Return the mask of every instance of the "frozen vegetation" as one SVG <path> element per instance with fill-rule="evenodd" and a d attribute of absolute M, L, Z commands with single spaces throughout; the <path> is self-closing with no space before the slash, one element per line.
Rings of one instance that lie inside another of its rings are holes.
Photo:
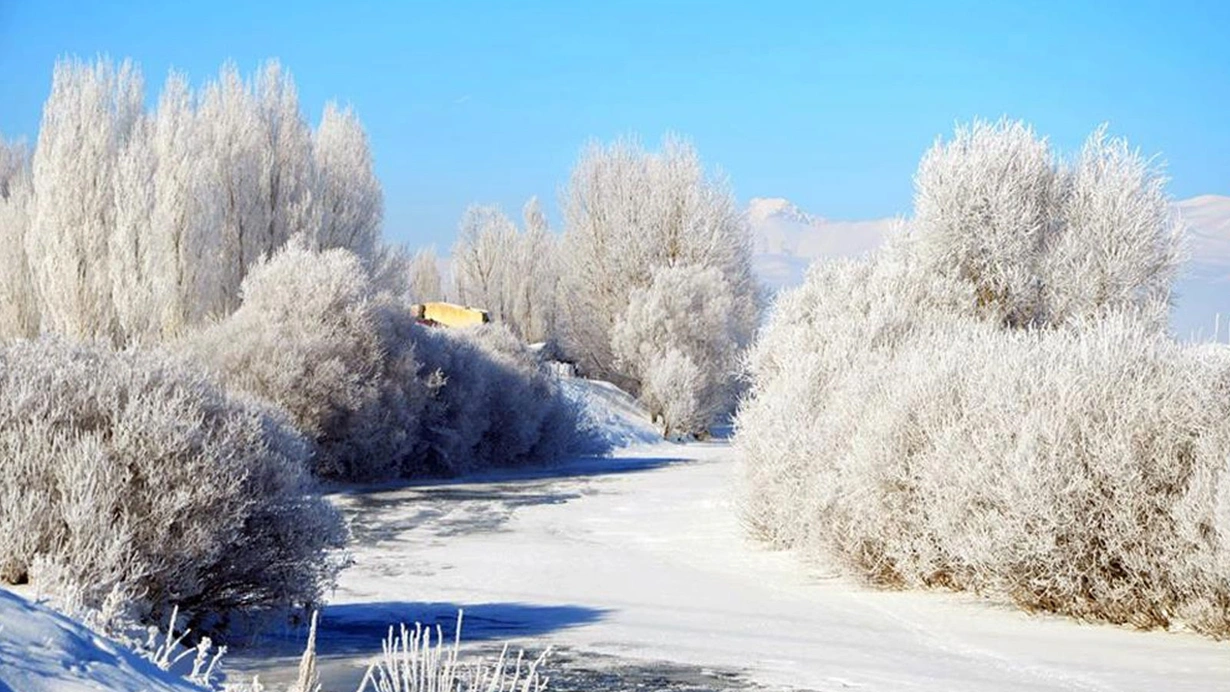
<path fill-rule="evenodd" d="M 71 612 L 81 608 L 101 610 L 106 620 L 160 622 L 176 605 L 193 615 L 193 626 L 209 631 L 271 611 L 274 616 L 315 602 L 339 566 L 325 551 L 341 545 L 344 533 L 338 514 L 315 493 L 307 468 L 309 445 L 277 410 L 241 396 L 230 395 L 199 371 L 162 352 L 114 352 L 103 346 L 74 345 L 48 338 L 0 347 L 0 460 L 0 579 L 11 584 L 31 583 Z"/>
<path fill-rule="evenodd" d="M 1179 344 L 1167 336 L 1165 318 L 1170 281 L 1179 260 L 1179 234 L 1157 174 L 1128 146 L 1097 131 L 1074 160 L 1062 161 L 1024 125 L 1002 122 L 974 124 L 929 151 L 918 170 L 915 215 L 904 232 L 867 260 L 824 263 L 813 267 L 804 286 L 781 296 L 749 362 L 754 385 L 738 417 L 738 445 L 746 457 L 745 516 L 754 533 L 776 545 L 836 555 L 850 568 L 879 584 L 967 589 L 1010 599 L 1024 607 L 1147 627 L 1185 626 L 1218 636 L 1229 635 L 1230 526 L 1227 522 L 1230 360 L 1217 348 Z"/>
<path fill-rule="evenodd" d="M 457 294 L 462 301 L 486 305 L 520 337 L 551 342 L 588 377 L 610 381 L 639 397 L 667 437 L 703 437 L 732 410 L 739 391 L 737 360 L 751 341 L 761 310 L 761 289 L 752 273 L 750 231 L 725 180 L 707 173 L 694 147 L 682 140 L 669 137 L 655 153 L 630 140 L 590 145 L 582 153 L 561 196 L 566 228 L 560 237 L 550 236 L 537 200 L 526 203 L 523 232 L 498 208 L 478 206 L 466 210 L 452 258 Z"/>
<path fill-rule="evenodd" d="M 234 635 L 254 625 L 294 615 L 315 604 L 343 561 L 344 525 L 317 489 L 314 477 L 345 482 L 454 474 L 495 466 L 548 463 L 566 454 L 603 451 L 603 443 L 536 354 L 499 324 L 445 332 L 417 324 L 408 301 L 440 289 L 430 253 L 411 254 L 381 242 L 382 194 L 362 127 L 353 112 L 328 105 L 314 130 L 302 116 L 290 75 L 273 62 L 245 81 L 231 65 L 196 92 L 174 72 L 148 112 L 138 68 L 104 60 L 57 63 L 36 146 L 0 143 L 0 402 L 0 582 L 29 585 L 65 610 L 94 612 L 103 628 L 162 622 L 176 606 L 198 634 Z"/>
<path fill-rule="evenodd" d="M 58 63 L 35 146 L 0 141 L 0 444 L 0 578 L 117 636 L 182 615 L 206 666 L 204 634 L 228 642 L 274 621 L 293 628 L 327 597 L 338 607 L 312 630 L 290 690 L 315 690 L 345 628 L 379 615 L 381 628 L 441 614 L 415 605 L 480 603 L 477 623 L 529 617 L 529 634 L 554 634 L 578 650 L 751 670 L 774 684 L 898 684 L 953 690 L 944 662 L 979 679 L 1004 670 L 1012 690 L 1059 680 L 1063 688 L 1112 689 L 1112 683 L 1207 678 L 1097 652 L 1114 643 L 1149 654 L 1151 643 L 1052 629 L 1115 670 L 1086 676 L 1071 655 L 1013 641 L 986 655 L 919 621 L 955 612 L 859 590 L 824 591 L 741 541 L 741 532 L 882 586 L 956 589 L 1085 619 L 1230 636 L 1230 356 L 1222 348 L 1177 343 L 1167 332 L 1167 312 L 1183 239 L 1159 173 L 1125 143 L 1097 130 L 1078 154 L 1064 159 L 1022 123 L 976 123 L 935 144 L 918 166 L 914 212 L 868 257 L 818 263 L 768 310 L 752 268 L 752 236 L 726 180 L 708 171 L 690 143 L 670 137 L 654 152 L 629 139 L 586 146 L 561 193 L 562 229 L 553 233 L 536 198 L 525 205 L 520 226 L 492 205 L 466 209 L 445 277 L 432 250 L 411 251 L 382 241 L 383 195 L 363 128 L 353 111 L 328 105 L 314 128 L 302 115 L 291 76 L 275 62 L 244 79 L 232 65 L 196 91 L 172 73 L 151 110 L 135 65 L 68 60 Z M 183 689 L 166 675 L 140 672 L 126 651 L 36 606 L 0 591 L 0 640 L 0 654 L 40 636 L 66 652 L 21 668 L 0 658 L 1 688 L 69 670 L 84 687 Z M 463 669 L 435 630 L 389 630 L 381 665 L 325 688 L 537 690 L 538 678 L 503 664 Z M 494 323 L 449 330 L 419 321 L 411 304 L 445 298 L 487 309 Z M 1194 638 L 1160 648 L 1210 668 L 1211 642 Z M 885 224 L 872 224 L 840 248 L 852 256 L 877 243 Z M 701 444 L 736 408 L 736 457 L 723 439 Z M 463 486 L 358 484 L 466 475 Z M 605 459 L 611 446 L 654 443 Z M 738 510 L 724 494 L 737 476 Z M 880 656 L 906 668 L 886 675 Z M 559 378 L 572 369 L 596 380 Z"/>
<path fill-rule="evenodd" d="M 354 481 L 462 473 L 490 466 L 548 463 L 567 453 L 603 451 L 582 415 L 526 346 L 497 324 L 459 331 L 432 330 L 416 323 L 406 303 L 378 293 L 358 257 L 342 248 L 319 253 L 292 245 L 255 268 L 243 283 L 242 304 L 233 315 L 185 338 L 184 348 L 233 388 L 251 392 L 278 404 L 316 445 L 311 464 L 319 477 Z"/>

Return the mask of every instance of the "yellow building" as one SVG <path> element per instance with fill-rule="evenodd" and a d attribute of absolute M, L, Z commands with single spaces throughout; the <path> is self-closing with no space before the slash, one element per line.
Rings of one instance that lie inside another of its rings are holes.
<path fill-rule="evenodd" d="M 443 302 L 430 302 L 413 306 L 413 312 L 417 318 L 441 325 L 452 327 L 462 327 L 488 323 L 490 319 L 487 311 Z"/>

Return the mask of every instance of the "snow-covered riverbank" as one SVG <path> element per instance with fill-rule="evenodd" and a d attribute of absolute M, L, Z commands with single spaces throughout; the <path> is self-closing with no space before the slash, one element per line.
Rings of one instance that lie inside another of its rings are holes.
<path fill-rule="evenodd" d="M 580 460 L 561 469 L 336 497 L 355 522 L 354 566 L 345 572 L 324 617 L 322 653 L 337 690 L 358 679 L 389 624 L 399 621 L 443 622 L 447 632 L 458 608 L 466 609 L 465 639 L 481 645 L 505 641 L 536 651 L 550 644 L 566 647 L 571 655 L 589 651 L 624 660 L 663 661 L 743 673 L 744 679 L 773 688 L 899 690 L 1230 690 L 1230 651 L 1225 644 L 1186 634 L 1149 633 L 1024 614 L 965 595 L 875 592 L 830 573 L 806 573 L 792 554 L 769 552 L 745 538 L 733 506 L 733 483 L 738 469 L 734 451 L 724 442 L 685 445 L 659 444 L 626 449 L 612 459 Z M 245 670 L 265 669 L 262 679 L 275 680 L 294 668 L 290 650 L 280 663 L 231 660 Z"/>
<path fill-rule="evenodd" d="M 546 667 L 554 689 L 599 692 L 628 689 L 681 691 L 759 689 L 922 691 L 1212 691 L 1230 689 L 1230 645 L 1191 635 L 1137 631 L 1023 613 L 967 595 L 871 591 L 827 568 L 804 569 L 794 554 L 768 551 L 745 536 L 735 507 L 736 453 L 725 441 L 685 444 L 647 443 L 655 434 L 619 391 L 595 385 L 591 403 L 608 414 L 602 424 L 626 446 L 610 458 L 578 459 L 558 467 L 332 495 L 351 522 L 353 565 L 345 571 L 322 616 L 318 647 L 325 690 L 353 691 L 390 625 L 404 622 L 439 623 L 450 636 L 458 609 L 465 609 L 464 647 L 475 653 L 489 653 L 505 642 L 536 654 L 550 644 L 561 651 Z M 141 688 L 142 662 L 56 615 L 14 600 L 0 602 L 0 678 L 16 691 L 69 689 L 181 689 L 163 673 Z M 293 679 L 306 633 L 286 630 L 226 657 L 233 681 L 258 673 L 272 691 Z M 72 678 L 80 687 L 55 687 Z"/>
<path fill-rule="evenodd" d="M 198 689 L 172 674 L 161 670 L 122 645 L 99 636 L 79 623 L 8 590 L 0 589 L 0 692 L 192 692 Z"/>

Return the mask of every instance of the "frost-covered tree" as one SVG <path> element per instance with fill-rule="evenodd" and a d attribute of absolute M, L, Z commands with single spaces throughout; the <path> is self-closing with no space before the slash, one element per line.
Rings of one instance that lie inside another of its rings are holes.
<path fill-rule="evenodd" d="M 528 343 L 544 342 L 557 337 L 559 262 L 558 238 L 551 234 L 545 215 L 537 198 L 533 196 L 523 207 L 524 231 L 517 236 L 514 267 L 509 277 L 511 286 L 509 326 Z"/>
<path fill-rule="evenodd" d="M 1104 128 L 1095 131 L 1074 163 L 1065 162 L 1024 123 L 1003 120 L 958 128 L 952 141 L 938 143 L 924 156 L 916 176 L 915 214 L 912 223 L 918 261 L 928 270 L 959 278 L 975 287 L 979 306 L 1011 326 L 1051 325 L 1112 309 L 1156 310 L 1169 298 L 1169 286 L 1179 259 L 1178 229 L 1163 191 L 1164 179 L 1122 140 L 1107 137 Z"/>
<path fill-rule="evenodd" d="M 156 293 L 161 296 L 160 331 L 163 338 L 179 335 L 185 327 L 222 313 L 226 309 L 227 297 L 234 289 L 229 287 L 223 251 L 224 219 L 240 190 L 223 177 L 217 166 L 222 150 L 214 150 L 216 130 L 207 110 L 198 105 L 185 76 L 174 72 L 169 75 L 161 93 L 154 115 L 150 134 L 156 165 L 148 245 L 157 260 L 148 270 Z M 242 177 L 243 168 L 229 173 Z"/>
<path fill-rule="evenodd" d="M 659 152 L 648 152 L 632 141 L 619 141 L 609 146 L 593 145 L 586 149 L 573 170 L 563 198 L 566 229 L 560 254 L 564 261 L 562 293 L 570 297 L 562 303 L 566 347 L 587 372 L 635 389 L 640 386 L 633 373 L 620 366 L 612 348 L 612 334 L 636 291 L 649 289 L 658 268 L 688 265 L 716 270 L 731 300 L 732 321 L 738 326 L 735 344 L 746 344 L 758 323 L 758 290 L 751 271 L 750 234 L 725 181 L 707 174 L 694 147 L 680 140 L 667 138 Z"/>
<path fill-rule="evenodd" d="M 352 108 L 341 109 L 331 101 L 326 106 L 320 123 L 315 133 L 314 152 L 317 180 L 315 203 L 320 209 L 320 221 L 312 243 L 317 249 L 347 248 L 364 258 L 370 258 L 376 250 L 383 216 L 383 191 L 374 171 L 371 154 L 366 134 Z"/>
<path fill-rule="evenodd" d="M 110 275 L 110 301 L 114 308 L 117 322 L 117 339 L 128 341 L 156 338 L 160 335 L 164 301 L 168 297 L 157 274 L 173 259 L 161 253 L 154 236 L 162 229 L 153 228 L 153 216 L 156 194 L 155 181 L 160 169 L 153 139 L 153 124 L 142 114 L 137 118 L 127 144 L 119 154 L 116 164 L 114 191 L 115 219 L 108 236 L 106 265 Z"/>
<path fill-rule="evenodd" d="M 270 60 L 258 71 L 252 85 L 252 90 L 257 102 L 262 141 L 259 183 L 264 226 L 253 238 L 256 243 L 250 255 L 267 256 L 280 247 L 296 233 L 306 233 L 310 237 L 322 221 L 323 211 L 315 202 L 317 175 L 312 149 L 313 141 L 311 129 L 300 110 L 297 89 L 289 72 L 283 69 L 278 61 Z M 371 238 L 350 236 L 352 240 L 369 243 Z M 367 152 L 359 152 L 361 158 Z"/>
<path fill-rule="evenodd" d="M 409 274 L 411 301 L 417 303 L 443 300 L 442 283 L 438 259 L 433 248 L 417 251 L 411 258 L 408 270 Z"/>
<path fill-rule="evenodd" d="M 210 305 L 207 312 L 228 313 L 238 305 L 240 284 L 249 267 L 282 245 L 298 227 L 295 223 L 307 213 L 310 199 L 307 185 L 311 162 L 310 137 L 298 112 L 295 90 L 276 63 L 269 63 L 254 82 L 245 84 L 234 64 L 225 65 L 217 80 L 206 86 L 199 110 L 199 121 L 208 134 L 204 154 L 209 157 L 212 185 L 221 191 L 222 203 L 217 233 L 221 263 L 213 283 L 220 288 L 217 305 Z"/>
<path fill-rule="evenodd" d="M 43 328 L 74 337 L 114 339 L 119 331 L 112 298 L 108 247 L 116 222 L 115 188 L 119 158 L 143 109 L 142 80 L 139 71 L 128 61 L 117 67 L 104 59 L 91 64 L 75 60 L 57 62 L 50 94 L 44 108 L 37 145 L 33 157 L 34 194 L 26 250 L 30 270 L 35 286 Z"/>
<path fill-rule="evenodd" d="M 747 338 L 746 326 L 740 324 L 729 286 L 717 268 L 694 265 L 660 266 L 648 288 L 633 290 L 625 311 L 618 319 L 612 333 L 612 347 L 619 367 L 638 383 L 641 397 L 667 436 L 703 434 L 722 414 L 732 409 L 739 353 Z"/>
<path fill-rule="evenodd" d="M 355 114 L 329 106 L 315 135 L 301 114 L 293 80 L 275 61 L 245 81 L 231 64 L 197 94 L 182 75 L 171 73 L 153 112 L 145 113 L 140 72 L 130 64 L 100 59 L 92 63 L 70 60 L 58 62 L 31 166 L 14 146 L 0 146 L 0 176 L 6 237 L 21 245 L 4 258 L 5 310 L 22 317 L 8 321 L 5 333 L 28 334 L 40 330 L 85 338 L 103 338 L 118 345 L 174 338 L 188 326 L 228 314 L 238 305 L 240 285 L 249 268 L 300 233 L 321 247 L 347 247 L 374 265 L 393 256 L 380 251 L 377 240 L 382 211 L 380 187 L 372 172 L 369 145 Z"/>
<path fill-rule="evenodd" d="M 7 248 L 0 256 L 0 340 L 16 337 L 29 337 L 37 334 L 39 322 L 33 285 L 29 271 L 25 247 L 26 238 L 30 224 L 30 208 L 33 192 L 28 149 L 20 142 L 9 142 L 0 137 L 0 247 Z"/>
<path fill-rule="evenodd" d="M 1078 158 L 1064 162 L 1024 125 L 1006 122 L 959 128 L 953 141 L 937 143 L 920 164 L 913 227 L 868 259 L 813 265 L 803 287 L 781 294 L 748 360 L 752 389 L 738 411 L 736 440 L 745 458 L 744 517 L 752 531 L 776 545 L 828 553 L 879 584 L 969 589 L 1014 601 L 1026 607 L 1143 626 L 1184 624 L 1221 637 L 1230 632 L 1225 571 L 1230 555 L 1225 459 L 1230 443 L 1225 390 L 1230 368 L 1225 352 L 1176 343 L 1165 334 L 1158 308 L 1164 306 L 1177 252 L 1177 229 L 1167 207 L 1161 176 L 1125 144 L 1095 131 Z"/>
<path fill-rule="evenodd" d="M 1104 126 L 1090 135 L 1077 159 L 1066 169 L 1062 232 L 1047 246 L 1042 268 L 1043 296 L 1051 322 L 1059 323 L 1114 311 L 1129 310 L 1152 322 L 1159 330 L 1165 326 L 1173 282 L 1183 257 L 1182 226 L 1165 191 L 1165 178 L 1138 151 L 1131 149 L 1125 139 L 1108 137 Z"/>
<path fill-rule="evenodd" d="M 524 207 L 525 230 L 521 230 L 496 206 L 471 206 L 463 215 L 458 239 L 453 248 L 453 272 L 457 295 L 461 301 L 488 310 L 494 320 L 500 322 L 525 341 L 530 343 L 545 341 L 555 336 L 557 307 L 556 299 L 559 277 L 557 239 L 550 233 L 545 217 L 536 198 L 531 198 Z"/>
<path fill-rule="evenodd" d="M 452 269 L 457 295 L 462 302 L 488 311 L 494 321 L 506 321 L 510 313 L 510 294 L 508 280 L 514 258 L 514 246 L 517 234 L 516 226 L 498 207 L 472 205 L 464 212 L 459 228 L 458 238 L 452 250 Z"/>

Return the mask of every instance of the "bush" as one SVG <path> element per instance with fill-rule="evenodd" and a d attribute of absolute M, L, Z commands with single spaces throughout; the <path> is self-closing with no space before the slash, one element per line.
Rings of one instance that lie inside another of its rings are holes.
<path fill-rule="evenodd" d="M 296 244 L 253 269 L 242 285 L 243 304 L 231 316 L 186 338 L 186 350 L 213 370 L 230 388 L 255 394 L 282 407 L 299 430 L 316 443 L 311 465 L 318 476 L 334 478 L 381 478 L 395 475 L 399 460 L 413 453 L 415 442 L 414 430 L 427 392 L 414 375 L 418 368 L 410 339 L 387 339 L 397 326 L 390 323 L 388 309 L 373 297 L 368 276 L 357 256 L 341 249 L 315 253 Z"/>
<path fill-rule="evenodd" d="M 313 467 L 321 477 L 345 480 L 373 480 L 447 473 L 552 460 L 587 443 L 579 428 L 577 413 L 529 350 L 502 328 L 494 325 L 462 330 L 430 329 L 417 324 L 406 305 L 375 291 L 359 259 L 345 250 L 314 252 L 295 245 L 255 268 L 244 282 L 242 306 L 228 318 L 187 338 L 186 348 L 231 387 L 257 395 L 284 408 L 299 429 L 316 443 Z"/>
<path fill-rule="evenodd" d="M 197 631 L 223 628 L 237 615 L 279 614 L 315 602 L 339 567 L 326 551 L 340 544 L 343 530 L 337 511 L 313 492 L 306 470 L 307 444 L 275 411 L 226 394 L 195 370 L 162 353 L 114 352 L 104 348 L 44 340 L 14 342 L 0 352 L 0 579 L 16 584 L 27 580 L 71 605 L 99 608 L 148 622 L 160 622 L 174 604 L 194 615 Z"/>
<path fill-rule="evenodd" d="M 1143 626 L 1182 624 L 1219 636 L 1230 635 L 1230 421 L 1230 353 L 1177 344 L 1159 326 L 1175 250 L 1173 223 L 1159 206 L 1159 182 L 1127 148 L 1096 133 L 1075 168 L 1042 164 L 1024 129 L 1002 124 L 933 150 L 920 170 L 918 212 L 912 230 L 866 261 L 813 266 L 803 287 L 781 296 L 748 362 L 753 389 L 738 413 L 736 439 L 745 456 L 745 516 L 752 531 L 777 545 L 832 553 L 876 583 L 894 586 L 942 586 L 996 594 L 1026 607 Z M 1033 216 L 1023 213 L 1039 195 L 1049 201 Z M 1025 227 L 1036 229 L 1044 243 L 1023 238 Z"/>
<path fill-rule="evenodd" d="M 587 428 L 578 405 L 565 396 L 555 378 L 526 346 L 501 325 L 491 324 L 460 330 L 419 330 L 416 349 L 429 380 L 431 392 L 422 423 L 422 435 L 426 448 L 421 461 L 423 472 L 434 474 L 455 474 L 484 468 L 517 466 L 555 461 L 570 453 L 603 453 L 606 449 Z"/>
<path fill-rule="evenodd" d="M 1000 594 L 1026 607 L 1152 627 L 1182 622 L 1208 633 L 1230 634 L 1230 618 L 1224 605 L 1230 597 L 1230 521 L 1224 509 L 1230 501 L 1230 390 L 1230 358 L 1215 358 L 1148 333 L 1129 319 L 1111 318 L 1081 330 L 1006 332 L 975 324 L 954 323 L 914 329 L 893 357 L 868 359 L 833 370 L 816 357 L 767 381 L 741 413 L 739 438 L 748 459 L 751 523 L 780 544 L 834 552 L 875 582 L 893 586 L 940 586 Z M 797 386 L 791 380 L 807 382 L 800 388 L 811 397 L 786 406 L 774 398 Z M 790 420 L 807 421 L 801 431 Z"/>

